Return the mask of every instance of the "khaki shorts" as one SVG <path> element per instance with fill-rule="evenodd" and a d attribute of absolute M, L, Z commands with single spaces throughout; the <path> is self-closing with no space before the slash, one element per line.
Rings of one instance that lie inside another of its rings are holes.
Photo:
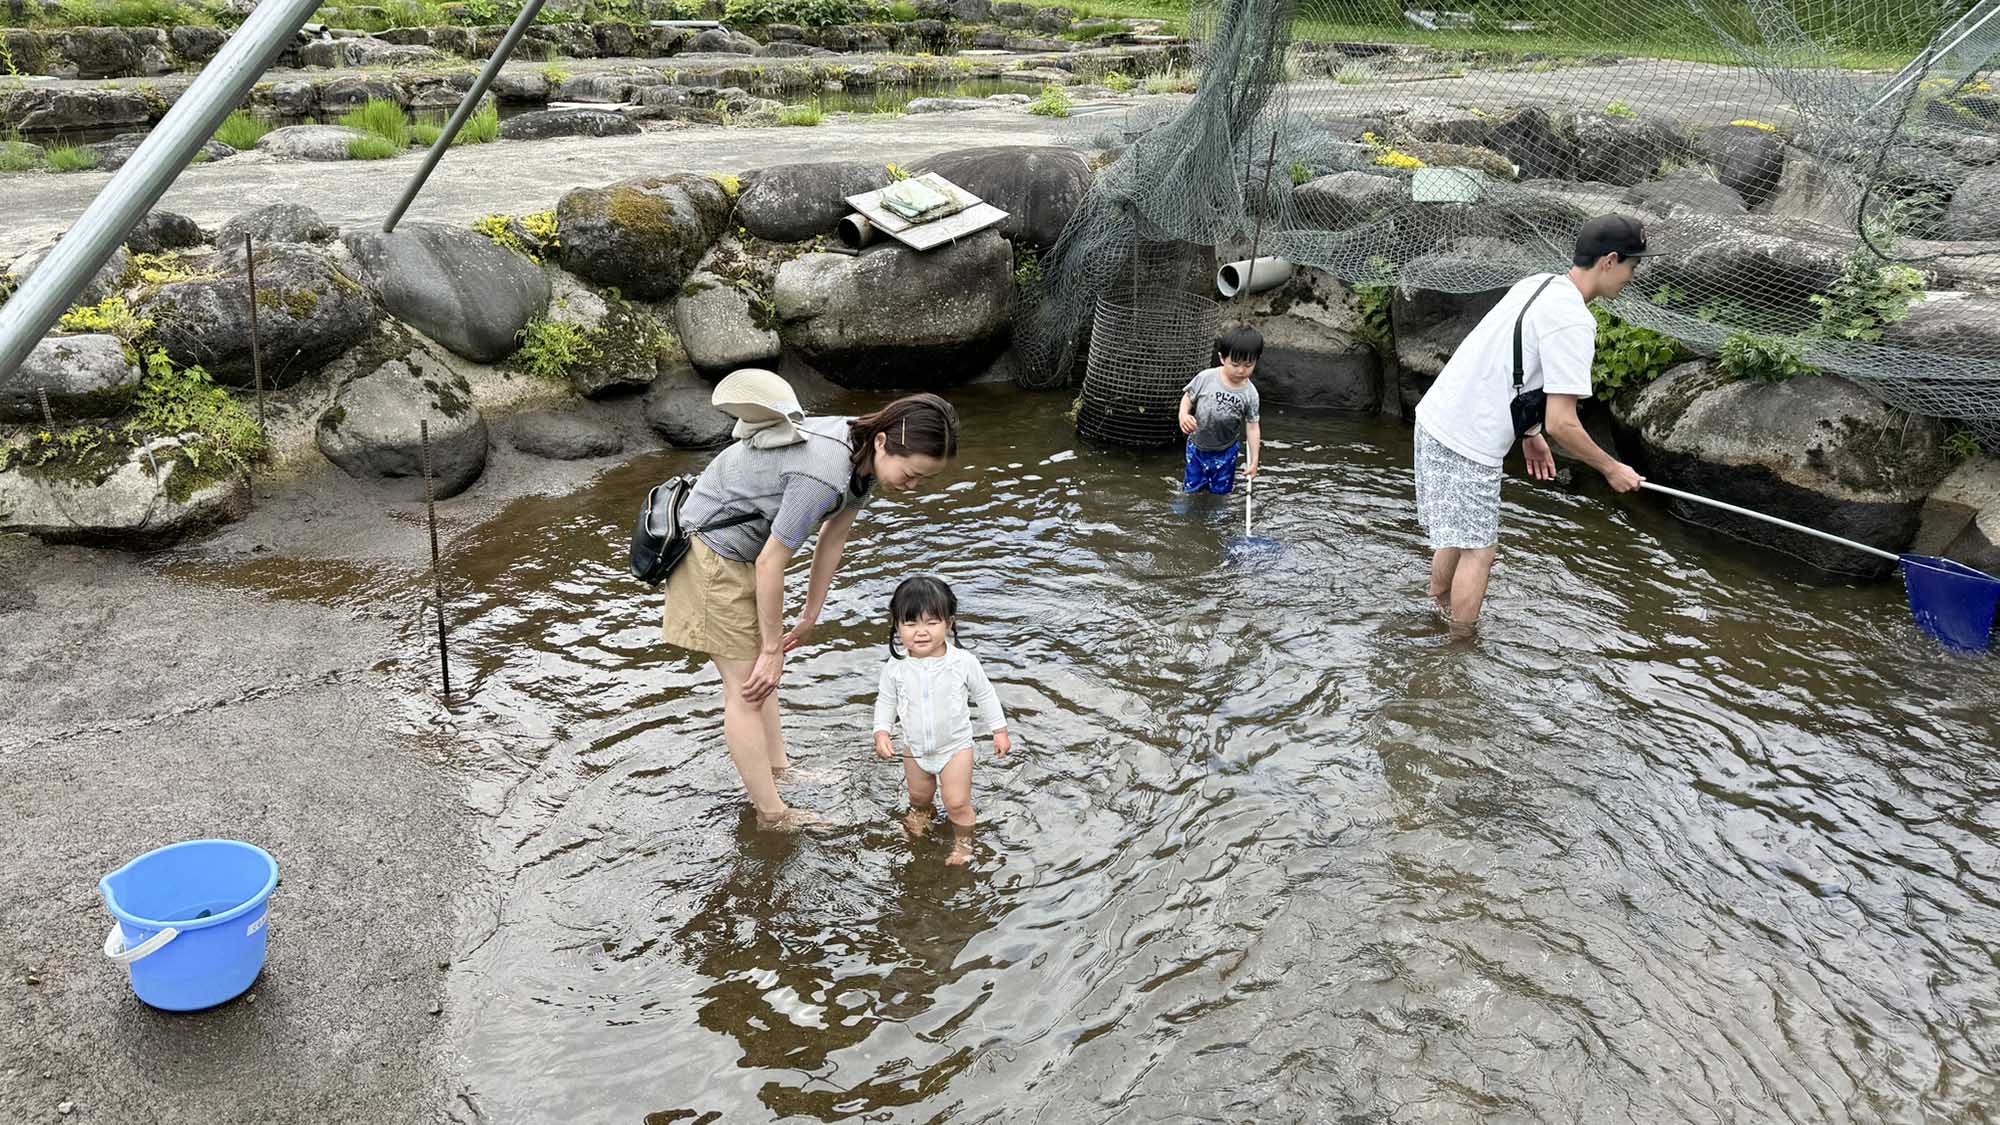
<path fill-rule="evenodd" d="M 761 639 L 756 598 L 754 565 L 725 559 L 714 552 L 698 537 L 693 538 L 686 556 L 669 577 L 664 587 L 663 636 L 667 643 L 722 659 L 753 661 L 760 653 Z"/>

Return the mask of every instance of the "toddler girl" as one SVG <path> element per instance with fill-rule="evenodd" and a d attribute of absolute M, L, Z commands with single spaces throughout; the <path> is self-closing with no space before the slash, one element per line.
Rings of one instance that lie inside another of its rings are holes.
<path fill-rule="evenodd" d="M 1012 746 L 999 700 L 976 658 L 956 644 L 956 600 L 948 585 L 935 577 L 919 576 L 901 582 L 891 599 L 890 659 L 883 666 L 875 712 L 875 750 L 884 761 L 896 756 L 891 733 L 899 733 L 905 749 L 904 769 L 913 808 L 905 823 L 913 835 L 922 835 L 931 821 L 934 798 L 940 789 L 955 834 L 947 865 L 964 865 L 971 857 L 971 836 L 975 820 L 970 798 L 973 755 L 972 711 L 976 707 L 981 721 L 992 733 L 996 752 L 1004 757 Z M 897 650 L 899 639 L 908 659 Z"/>

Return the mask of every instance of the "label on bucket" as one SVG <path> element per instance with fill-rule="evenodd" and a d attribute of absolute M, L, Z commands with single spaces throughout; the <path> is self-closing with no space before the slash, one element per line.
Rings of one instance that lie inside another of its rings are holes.
<path fill-rule="evenodd" d="M 246 936 L 250 936 L 254 935 L 265 927 L 268 920 L 268 913 L 258 918 L 247 926 L 245 932 Z"/>

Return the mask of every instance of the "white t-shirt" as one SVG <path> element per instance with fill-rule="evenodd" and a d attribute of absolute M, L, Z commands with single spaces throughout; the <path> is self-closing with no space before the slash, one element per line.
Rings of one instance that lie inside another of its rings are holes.
<path fill-rule="evenodd" d="M 1416 422 L 1445 446 L 1480 464 L 1499 468 L 1515 440 L 1510 405 L 1513 395 L 1513 327 L 1521 309 L 1549 275 L 1541 274 L 1517 282 L 1456 350 L 1416 409 Z M 1523 391 L 1540 386 L 1549 394 L 1590 395 L 1596 321 L 1579 291 L 1566 276 L 1557 276 L 1529 307 L 1522 327 Z"/>

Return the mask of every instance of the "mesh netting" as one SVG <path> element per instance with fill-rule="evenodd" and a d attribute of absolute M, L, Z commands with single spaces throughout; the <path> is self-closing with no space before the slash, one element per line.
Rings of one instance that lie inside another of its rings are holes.
<path fill-rule="evenodd" d="M 1192 247 L 1144 247 L 1124 285 L 1110 284 L 1097 300 L 1091 331 L 1087 369 L 1079 396 L 1076 422 L 1079 435 L 1098 443 L 1143 448 L 1178 440 L 1178 401 L 1193 372 L 1208 365 L 1219 328 L 1220 306 L 1207 296 L 1189 292 L 1182 264 L 1205 261 L 1206 256 Z"/>
<path fill-rule="evenodd" d="M 1861 381 L 1886 400 L 1920 413 L 1970 421 L 1988 438 L 2000 436 L 2000 191 L 2000 99 L 1990 80 L 2000 41 L 2000 0 L 1525 0 L 1470 4 L 1467 11 L 1419 11 L 1381 0 L 1198 0 L 1188 15 L 1201 81 L 1190 102 L 1149 102 L 1123 120 L 1079 119 L 1073 140 L 1118 152 L 1041 268 L 1044 290 L 1019 331 L 1024 383 L 1053 388 L 1076 378 L 1099 297 L 1144 244 L 1244 245 L 1258 227 L 1260 249 L 1352 282 L 1475 294 L 1567 264 L 1579 224 L 1592 215 L 1616 210 L 1645 220 L 1654 249 L 1663 251 L 1609 311 L 1712 355 L 1732 339 L 1777 342 L 1814 366 Z M 1860 51 L 1903 71 L 1842 69 Z M 1651 53 L 1705 56 L 1702 62 L 1649 59 Z"/>

